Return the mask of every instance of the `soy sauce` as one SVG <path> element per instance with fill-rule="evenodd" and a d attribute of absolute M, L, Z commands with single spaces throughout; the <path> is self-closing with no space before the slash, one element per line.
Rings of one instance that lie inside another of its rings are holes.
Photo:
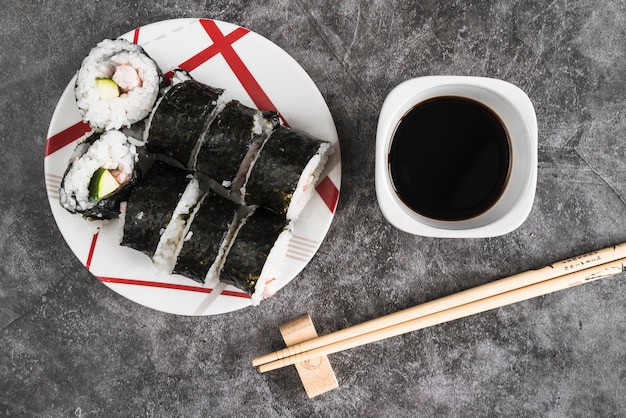
<path fill-rule="evenodd" d="M 390 174 L 396 192 L 406 205 L 419 214 L 433 219 L 450 221 L 468 219 L 478 216 L 492 207 L 503 193 L 508 180 L 511 162 L 511 149 L 508 134 L 501 120 L 491 109 L 476 101 L 459 97 L 437 97 L 418 104 L 405 115 L 397 126 L 391 145 L 388 158 Z"/>

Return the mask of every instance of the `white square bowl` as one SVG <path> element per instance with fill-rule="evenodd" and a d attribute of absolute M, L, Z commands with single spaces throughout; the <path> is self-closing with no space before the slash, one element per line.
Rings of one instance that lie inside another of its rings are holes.
<path fill-rule="evenodd" d="M 405 81 L 392 90 L 383 103 L 378 122 L 376 142 L 375 183 L 378 202 L 383 214 L 392 225 L 411 234 L 433 237 L 450 238 L 477 238 L 503 235 L 517 228 L 524 222 L 531 210 L 536 190 L 538 133 L 535 110 L 528 96 L 520 89 L 511 83 L 492 78 L 457 76 L 426 76 Z M 511 164 L 509 179 L 501 196 L 493 206 L 483 213 L 470 219 L 450 221 L 434 219 L 418 214 L 406 205 L 395 191 L 389 168 L 389 154 L 396 129 L 407 113 L 420 103 L 433 98 L 445 96 L 465 98 L 480 102 L 492 110 L 501 120 L 508 133 L 511 147 Z"/>

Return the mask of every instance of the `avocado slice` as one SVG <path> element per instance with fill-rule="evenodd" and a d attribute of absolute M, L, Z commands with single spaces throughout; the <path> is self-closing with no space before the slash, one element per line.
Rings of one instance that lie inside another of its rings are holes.
<path fill-rule="evenodd" d="M 109 78 L 96 78 L 96 89 L 102 99 L 108 99 L 118 97 L 120 96 L 120 88 L 116 82 Z"/>
<path fill-rule="evenodd" d="M 120 186 L 120 185 L 108 169 L 100 168 L 93 175 L 89 185 L 89 198 L 92 200 L 100 200 L 116 191 Z"/>

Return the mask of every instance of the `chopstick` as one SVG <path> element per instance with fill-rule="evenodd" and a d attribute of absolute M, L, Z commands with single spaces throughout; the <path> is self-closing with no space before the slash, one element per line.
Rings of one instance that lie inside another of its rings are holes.
<path fill-rule="evenodd" d="M 261 373 L 384 339 L 475 314 L 609 276 L 622 272 L 626 263 L 626 243 L 618 245 L 575 257 L 535 270 L 531 270 L 419 305 L 322 336 L 254 359 L 252 363 Z"/>

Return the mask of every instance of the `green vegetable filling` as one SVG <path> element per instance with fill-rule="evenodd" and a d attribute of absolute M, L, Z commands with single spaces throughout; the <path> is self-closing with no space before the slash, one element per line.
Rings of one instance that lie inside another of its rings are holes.
<path fill-rule="evenodd" d="M 114 193 L 120 186 L 120 185 L 109 169 L 100 168 L 93 175 L 89 185 L 89 196 L 90 200 L 98 201 Z"/>
<path fill-rule="evenodd" d="M 109 78 L 96 78 L 96 89 L 101 99 L 107 99 L 119 97 L 121 93 L 120 88 L 116 82 Z"/>

